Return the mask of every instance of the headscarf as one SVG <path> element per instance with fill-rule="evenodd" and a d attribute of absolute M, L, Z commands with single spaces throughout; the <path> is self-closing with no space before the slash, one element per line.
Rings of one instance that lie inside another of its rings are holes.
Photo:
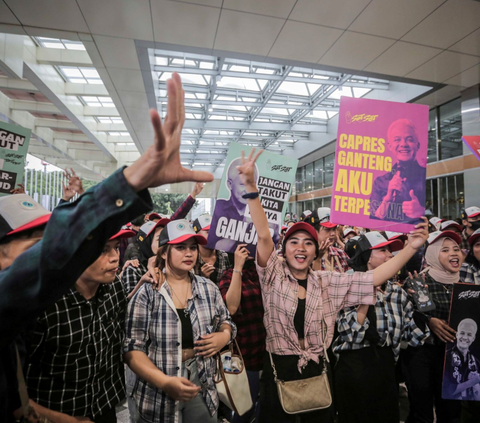
<path fill-rule="evenodd" d="M 458 245 L 454 240 L 448 237 L 444 237 L 435 242 L 428 246 L 426 250 L 425 257 L 428 267 L 422 273 L 426 272 L 436 281 L 445 284 L 451 284 L 455 283 L 459 281 L 459 272 L 452 273 L 446 270 L 442 265 L 439 260 L 439 255 L 442 248 L 445 240 L 450 240 Z M 441 240 L 443 242 L 438 242 Z"/>

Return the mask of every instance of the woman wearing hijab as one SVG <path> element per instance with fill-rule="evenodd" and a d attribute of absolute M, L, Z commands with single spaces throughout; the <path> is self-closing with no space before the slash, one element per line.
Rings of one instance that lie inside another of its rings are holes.
<path fill-rule="evenodd" d="M 435 231 L 429 235 L 425 258 L 428 267 L 422 272 L 425 276 L 431 298 L 435 304 L 435 309 L 423 315 L 432 333 L 423 346 L 407 348 L 402 358 L 402 365 L 407 386 L 410 405 L 409 423 L 426 422 L 434 423 L 434 406 L 437 423 L 452 423 L 458 421 L 460 414 L 460 402 L 442 399 L 442 384 L 445 350 L 445 342 L 455 342 L 455 330 L 447 324 L 450 308 L 451 295 L 454 283 L 459 282 L 459 273 L 463 260 L 463 254 L 460 248 L 461 238 L 458 234 L 452 231 Z"/>
<path fill-rule="evenodd" d="M 400 419 L 398 396 L 398 384 L 396 379 L 395 364 L 398 359 L 402 342 L 414 346 L 421 345 L 428 335 L 429 331 L 424 321 L 414 315 L 414 307 L 407 294 L 398 284 L 389 281 L 376 289 L 376 305 L 362 305 L 346 308 L 340 311 L 337 318 L 339 336 L 334 344 L 333 351 L 340 355 L 335 370 L 335 382 L 336 404 L 339 423 L 398 423 Z M 371 271 L 394 258 L 392 253 L 403 249 L 403 242 L 399 239 L 387 240 L 378 232 L 372 231 L 352 241 L 355 246 L 356 255 L 348 262 L 354 271 Z"/>

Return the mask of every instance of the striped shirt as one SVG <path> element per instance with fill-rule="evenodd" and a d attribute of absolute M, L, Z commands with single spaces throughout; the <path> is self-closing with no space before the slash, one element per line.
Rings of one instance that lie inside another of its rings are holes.
<path fill-rule="evenodd" d="M 319 362 L 319 356 L 324 354 L 324 349 L 328 348 L 332 341 L 335 325 L 336 316 L 339 310 L 347 306 L 375 303 L 375 291 L 373 285 L 373 272 L 340 273 L 309 270 L 307 285 L 305 317 L 305 350 L 300 349 L 297 331 L 294 326 L 294 317 L 298 303 L 298 282 L 292 275 L 285 261 L 277 256 L 276 252 L 272 251 L 265 268 L 257 265 L 257 270 L 261 284 L 264 309 L 264 322 L 267 334 L 266 345 L 269 352 L 279 355 L 299 355 L 298 367 L 299 371 L 307 365 L 308 360 Z"/>
<path fill-rule="evenodd" d="M 144 284 L 129 303 L 126 321 L 126 338 L 124 342 L 124 352 L 133 351 L 143 351 L 158 369 L 169 376 L 181 377 L 182 328 L 168 283 L 166 281 L 158 292 L 149 284 Z M 192 322 L 193 338 L 195 342 L 199 337 L 218 330 L 223 323 L 232 325 L 232 340 L 236 334 L 236 328 L 224 303 L 219 290 L 210 280 L 196 275 L 192 280 L 192 297 L 188 301 L 189 316 Z M 138 377 L 133 392 L 139 413 L 144 420 L 156 423 L 177 423 L 179 415 L 179 402 L 173 399 L 160 389 Z M 197 355 L 196 362 L 203 396 L 212 416 L 218 408 L 219 401 L 214 381 L 216 369 L 216 357 L 206 358 Z"/>
<path fill-rule="evenodd" d="M 44 407 L 73 416 L 87 416 L 93 419 L 119 404 L 125 397 L 124 369 L 121 356 L 123 335 L 124 319 L 127 302 L 121 281 L 117 278 L 113 283 L 100 285 L 94 298 L 87 300 L 74 288 L 46 311 L 37 321 L 32 338 L 26 378 L 30 398 Z"/>
<path fill-rule="evenodd" d="M 428 336 L 430 332 L 427 325 L 424 332 L 418 327 L 413 317 L 414 307 L 404 290 L 395 283 L 388 282 L 384 293 L 377 291 L 377 300 L 375 305 L 376 329 L 380 338 L 378 342 L 378 346 L 391 346 L 397 361 L 402 343 L 415 347 L 421 345 Z M 349 350 L 356 350 L 370 346 L 370 341 L 365 338 L 366 331 L 371 324 L 367 316 L 361 325 L 357 319 L 357 312 L 356 307 L 349 307 L 340 311 L 337 318 L 337 324 L 339 335 L 334 344 L 334 352 Z"/>

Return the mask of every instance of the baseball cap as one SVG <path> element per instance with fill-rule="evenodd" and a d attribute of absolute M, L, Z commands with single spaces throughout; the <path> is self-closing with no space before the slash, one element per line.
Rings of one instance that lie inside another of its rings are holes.
<path fill-rule="evenodd" d="M 163 227 L 167 225 L 170 221 L 169 219 L 162 219 L 159 221 L 149 221 L 143 224 L 140 228 L 138 235 L 143 238 L 139 240 L 141 241 L 145 238 L 147 238 L 156 228 L 160 226 Z M 168 220 L 168 222 L 162 222 L 162 220 Z"/>
<path fill-rule="evenodd" d="M 17 194 L 0 197 L 0 240 L 7 236 L 15 234 L 38 227 L 46 224 L 51 216 L 50 212 L 26 194 Z"/>
<path fill-rule="evenodd" d="M 307 221 L 313 225 L 317 223 L 327 228 L 334 228 L 338 225 L 330 222 L 330 217 L 331 209 L 328 207 L 321 207 L 316 210 L 312 212 Z"/>
<path fill-rule="evenodd" d="M 447 237 L 452 239 L 460 245 L 462 240 L 460 235 L 458 233 L 451 231 L 445 230 L 447 231 L 437 231 L 430 233 L 427 241 L 429 246 L 441 238 Z"/>
<path fill-rule="evenodd" d="M 284 239 L 284 243 L 295 233 L 299 231 L 306 231 L 314 240 L 317 244 L 318 246 L 318 235 L 313 226 L 305 222 L 297 222 L 288 229 L 285 234 Z"/>
<path fill-rule="evenodd" d="M 473 246 L 476 241 L 480 236 L 480 229 L 476 229 L 478 230 L 474 231 L 472 235 L 468 238 L 468 243 L 471 245 L 469 246 Z"/>
<path fill-rule="evenodd" d="M 391 240 L 398 239 L 404 242 L 408 239 L 408 236 L 403 233 L 390 231 L 385 231 L 385 235 L 386 234 L 388 240 Z"/>
<path fill-rule="evenodd" d="M 461 231 L 463 230 L 463 227 L 455 221 L 451 220 L 446 220 L 448 221 L 443 221 L 440 226 L 440 230 L 443 231 L 448 230 L 446 229 L 454 227 Z"/>
<path fill-rule="evenodd" d="M 377 249 L 389 246 L 391 252 L 402 250 L 404 245 L 402 241 L 398 239 L 388 240 L 384 237 L 377 231 L 372 231 L 360 236 L 358 240 L 357 239 L 358 245 L 357 250 L 359 249 L 361 252 L 369 250 Z"/>
<path fill-rule="evenodd" d="M 130 238 L 136 236 L 136 234 L 134 231 L 126 229 L 127 230 L 123 229 L 121 230 L 110 238 L 109 241 L 116 240 L 114 239 Z"/>
<path fill-rule="evenodd" d="M 313 213 L 309 210 L 305 210 L 301 215 L 300 217 L 300 221 L 306 221 L 307 217 L 311 215 Z"/>
<path fill-rule="evenodd" d="M 210 230 L 211 223 L 212 219 L 211 215 L 207 213 L 200 215 L 193 223 L 193 230 L 197 233 L 201 231 L 202 230 L 206 231 Z"/>
<path fill-rule="evenodd" d="M 183 219 L 180 219 L 169 222 L 161 233 L 159 239 L 159 247 L 168 244 L 178 244 L 187 240 L 193 237 L 200 245 L 204 245 L 207 243 L 207 239 L 204 236 L 196 234 L 194 230 L 190 226 L 189 222 Z"/>
<path fill-rule="evenodd" d="M 465 209 L 465 213 L 467 217 L 474 217 L 478 215 L 480 215 L 480 208 L 476 206 L 472 206 Z"/>
<path fill-rule="evenodd" d="M 360 250 L 358 246 L 358 241 L 360 238 L 360 236 L 355 236 L 351 238 L 345 243 L 344 251 L 347 254 L 349 258 L 353 258 L 356 254 L 358 249 L 359 252 Z"/>
<path fill-rule="evenodd" d="M 353 233 L 357 236 L 358 235 L 356 231 L 352 228 L 347 228 L 343 230 L 343 235 L 345 238 L 348 234 Z"/>
<path fill-rule="evenodd" d="M 162 215 L 158 213 L 151 213 L 148 218 L 149 221 L 153 221 L 155 218 L 160 226 L 164 226 L 172 220 L 165 215 Z"/>

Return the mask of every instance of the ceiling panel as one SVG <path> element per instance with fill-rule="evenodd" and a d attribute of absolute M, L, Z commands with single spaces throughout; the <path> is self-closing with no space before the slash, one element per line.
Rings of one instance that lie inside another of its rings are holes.
<path fill-rule="evenodd" d="M 152 17 L 154 24 L 154 36 L 156 42 L 179 44 L 198 47 L 212 48 L 213 46 L 220 10 L 220 9 L 191 4 L 161 0 L 151 2 L 152 13 Z"/>
<path fill-rule="evenodd" d="M 229 51 L 254 54 L 266 56 L 271 48 L 276 38 L 285 22 L 285 20 L 271 17 L 249 14 L 241 12 L 226 10 L 222 10 L 216 38 L 214 48 Z"/>
<path fill-rule="evenodd" d="M 228 9 L 259 14 L 264 15 L 281 18 L 287 18 L 296 2 L 296 0 L 244 0 L 240 1 L 236 0 L 224 0 L 223 7 L 224 9 Z"/>
<path fill-rule="evenodd" d="M 94 38 L 95 43 L 103 61 L 106 67 L 111 67 L 129 69 L 140 70 L 137 53 L 134 41 L 130 39 L 103 36 L 95 35 Z"/>
<path fill-rule="evenodd" d="M 304 23 L 291 21 L 287 21 L 268 56 L 273 57 L 316 63 L 334 42 L 340 37 L 343 32 L 342 30 Z"/>
<path fill-rule="evenodd" d="M 480 2 L 468 0 L 449 0 L 440 7 L 402 38 L 402 40 L 440 48 L 448 48 L 475 30 L 480 27 Z"/>
<path fill-rule="evenodd" d="M 472 56 L 446 51 L 445 51 L 405 76 L 412 78 L 437 82 L 442 82 L 479 63 L 480 59 L 479 57 Z"/>
<path fill-rule="evenodd" d="M 20 0 L 7 0 L 5 1 L 24 26 L 31 26 L 65 30 L 79 32 L 90 32 L 87 26 L 80 10 L 75 0 L 49 0 L 47 5 L 42 1 Z"/>
<path fill-rule="evenodd" d="M 111 79 L 117 90 L 128 91 L 145 92 L 145 87 L 141 71 L 130 70 L 126 69 L 111 68 L 108 71 Z"/>
<path fill-rule="evenodd" d="M 458 52 L 480 56 L 480 28 L 451 47 L 449 50 L 457 51 Z"/>
<path fill-rule="evenodd" d="M 448 84 L 457 85 L 467 88 L 480 83 L 480 65 L 477 65 L 461 73 L 446 81 L 444 81 Z"/>
<path fill-rule="evenodd" d="M 424 104 L 433 107 L 440 105 L 460 96 L 460 94 L 462 87 L 450 85 L 445 87 L 438 90 L 433 93 L 422 98 L 415 103 Z"/>
<path fill-rule="evenodd" d="M 368 4 L 372 0 L 298 0 L 289 18 L 293 20 L 345 29 L 349 26 Z"/>
<path fill-rule="evenodd" d="M 348 68 L 350 69 L 361 70 L 393 44 L 394 40 L 368 35 L 346 31 L 337 41 L 333 46 L 321 59 L 318 63 L 328 65 Z"/>
<path fill-rule="evenodd" d="M 207 6 L 216 7 L 221 8 L 223 0 L 177 0 L 180 1 L 184 1 L 182 2 L 197 4 Z"/>
<path fill-rule="evenodd" d="M 145 93 L 134 92 L 130 91 L 121 91 L 117 89 L 117 92 L 121 100 L 122 104 L 124 108 L 136 108 L 143 109 L 148 111 L 149 107 L 147 98 Z"/>
<path fill-rule="evenodd" d="M 404 76 L 432 58 L 442 52 L 442 50 L 410 43 L 400 41 L 397 42 L 380 56 L 367 66 L 364 70 L 384 74 L 398 76 Z"/>
<path fill-rule="evenodd" d="M 152 24 L 150 10 L 150 4 L 148 0 L 137 0 L 133 1 L 129 0 L 78 0 L 78 3 L 84 15 L 92 34 L 96 34 L 153 41 Z"/>
<path fill-rule="evenodd" d="M 417 24 L 446 0 L 404 0 L 400 1 L 396 0 L 373 0 L 358 17 L 349 28 L 349 30 L 398 39 L 404 35 Z"/>
<path fill-rule="evenodd" d="M 20 23 L 19 22 L 14 15 L 3 1 L 0 1 L 0 22 L 2 23 L 18 25 Z"/>

